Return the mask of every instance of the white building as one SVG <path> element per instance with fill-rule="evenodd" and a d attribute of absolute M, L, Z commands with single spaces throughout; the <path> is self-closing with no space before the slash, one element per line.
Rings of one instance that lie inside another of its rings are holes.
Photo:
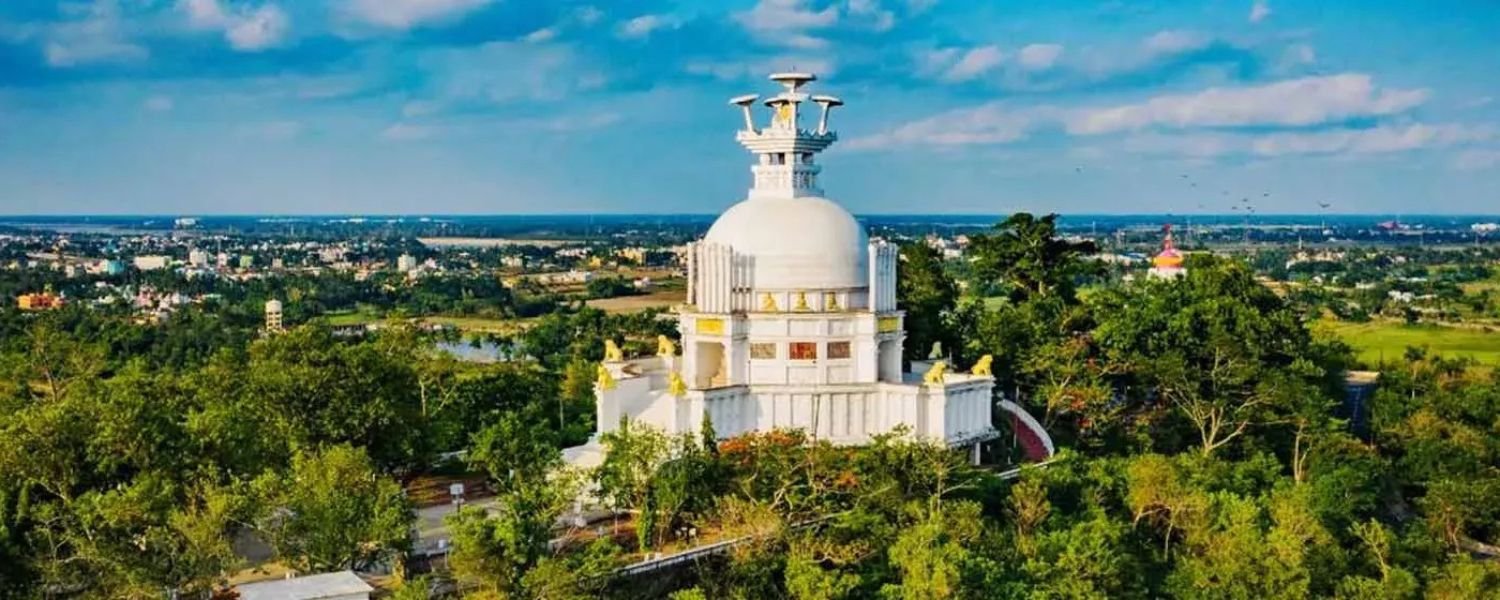
<path fill-rule="evenodd" d="M 264 328 L 267 332 L 276 333 L 283 331 L 283 304 L 278 300 L 273 298 L 267 301 L 264 308 L 265 318 Z"/>
<path fill-rule="evenodd" d="M 133 258 L 133 266 L 137 269 L 143 271 L 158 270 L 166 268 L 170 263 L 170 258 L 163 255 L 145 255 L 143 256 L 137 256 Z"/>
<path fill-rule="evenodd" d="M 414 256 L 407 254 L 403 254 L 397 257 L 397 263 L 396 267 L 398 271 L 405 272 L 409 272 L 415 270 L 418 264 L 416 259 Z"/>
<path fill-rule="evenodd" d="M 193 267 L 208 267 L 210 260 L 210 256 L 207 251 L 199 249 L 190 249 L 188 256 L 188 262 Z"/>
<path fill-rule="evenodd" d="M 843 103 L 832 96 L 809 96 L 801 88 L 815 78 L 810 74 L 782 73 L 771 76 L 786 89 L 765 102 L 773 114 L 768 127 L 756 129 L 750 109 L 757 96 L 743 96 L 732 101 L 743 108 L 744 128 L 736 139 L 756 156 L 748 198 L 723 212 L 703 239 L 687 249 L 687 300 L 678 310 L 682 353 L 632 360 L 607 356 L 596 385 L 599 434 L 618 428 L 622 418 L 644 422 L 673 434 L 698 431 L 706 415 L 720 437 L 792 427 L 839 444 L 866 444 L 876 435 L 904 427 L 917 437 L 978 449 L 979 443 L 999 435 L 992 423 L 992 408 L 1006 410 L 1051 453 L 1051 443 L 1034 419 L 1010 402 L 993 402 L 994 381 L 985 367 L 972 374 L 954 373 L 941 366 L 925 373 L 902 372 L 903 312 L 896 308 L 896 245 L 869 239 L 863 226 L 839 204 L 825 198 L 816 178 L 822 169 L 813 158 L 838 138 L 826 128 L 830 109 Z M 568 462 L 585 467 L 603 459 L 597 436 L 589 444 L 564 451 Z M 814 130 L 799 127 L 808 101 L 819 106 Z"/>

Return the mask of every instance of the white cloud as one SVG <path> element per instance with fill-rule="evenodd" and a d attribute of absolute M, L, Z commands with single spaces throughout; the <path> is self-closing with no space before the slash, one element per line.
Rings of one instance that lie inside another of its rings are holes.
<path fill-rule="evenodd" d="M 273 5 L 268 4 L 260 7 L 229 26 L 225 33 L 226 38 L 234 49 L 245 51 L 255 51 L 276 46 L 286 35 L 288 28 L 288 18 L 281 9 Z"/>
<path fill-rule="evenodd" d="M 1254 0 L 1248 16 L 1249 23 L 1258 23 L 1271 15 L 1272 11 L 1266 0 Z"/>
<path fill-rule="evenodd" d="M 767 73 L 782 71 L 794 66 L 797 70 L 814 73 L 821 77 L 828 77 L 837 73 L 837 64 L 822 55 L 793 55 L 785 54 L 738 61 L 691 60 L 683 68 L 688 74 L 707 76 L 724 81 L 763 80 Z"/>
<path fill-rule="evenodd" d="M 1458 170 L 1473 171 L 1500 169 L 1500 150 L 1494 149 L 1474 149 L 1461 152 L 1454 159 L 1453 167 Z"/>
<path fill-rule="evenodd" d="M 1468 101 L 1461 104 L 1461 107 L 1467 109 L 1472 109 L 1481 108 L 1490 105 L 1494 100 L 1494 96 L 1482 96 Z"/>
<path fill-rule="evenodd" d="M 1063 52 L 1063 46 L 1056 44 L 1031 44 L 1022 48 L 1017 55 L 1017 61 L 1022 68 L 1029 71 L 1043 71 L 1051 68 L 1057 61 Z"/>
<path fill-rule="evenodd" d="M 299 122 L 287 120 L 278 120 L 244 124 L 235 129 L 238 137 L 268 141 L 283 141 L 293 139 L 300 136 L 303 131 L 303 126 Z"/>
<path fill-rule="evenodd" d="M 1004 58 L 1003 54 L 997 46 L 987 45 L 970 49 L 966 52 L 944 72 L 942 79 L 951 82 L 961 82 L 971 80 L 985 74 L 1001 64 Z"/>
<path fill-rule="evenodd" d="M 1441 147 L 1484 140 L 1493 137 L 1493 130 L 1482 127 L 1476 128 L 1450 124 L 1430 125 L 1417 123 L 1408 125 L 1393 125 L 1364 129 L 1348 129 L 1314 132 L 1281 132 L 1258 137 L 1251 144 L 1250 149 L 1255 155 L 1274 156 L 1292 154 L 1339 154 L 1346 153 L 1365 154 L 1399 152 L 1424 148 Z"/>
<path fill-rule="evenodd" d="M 889 131 L 853 139 L 846 145 L 850 148 L 860 150 L 888 149 L 900 146 L 922 145 L 943 147 L 1009 143 L 1024 139 L 1039 125 L 1056 118 L 1056 110 L 1049 107 L 1014 109 L 999 103 L 991 103 L 974 108 L 951 111 L 903 125 Z"/>
<path fill-rule="evenodd" d="M 1250 155 L 1264 157 L 1307 155 L 1360 155 L 1383 154 L 1456 146 L 1495 139 L 1494 128 L 1446 124 L 1413 124 L 1385 125 L 1363 129 L 1346 128 L 1308 132 L 1281 132 L 1266 134 L 1224 133 L 1150 134 L 1134 135 L 1125 139 L 1124 146 L 1127 151 L 1206 158 L 1228 155 Z M 1471 161 L 1482 160 L 1483 154 L 1471 156 Z"/>
<path fill-rule="evenodd" d="M 600 112 L 583 115 L 570 115 L 539 121 L 538 125 L 544 129 L 559 132 L 567 132 L 593 130 L 608 127 L 620 121 L 623 117 L 619 113 L 611 112 Z"/>
<path fill-rule="evenodd" d="M 1197 32 L 1181 30 L 1165 30 L 1152 35 L 1143 41 L 1143 45 L 1148 52 L 1155 54 L 1176 54 L 1206 47 L 1212 39 L 1203 34 Z"/>
<path fill-rule="evenodd" d="M 580 61 L 574 49 L 565 44 L 534 44 L 517 42 L 492 42 L 477 46 L 435 49 L 422 53 L 417 65 L 432 74 L 416 93 L 409 107 L 421 114 L 473 111 L 487 112 L 505 103 L 560 100 L 594 82 L 587 75 L 594 66 Z M 506 66 L 497 70 L 496 65 Z"/>
<path fill-rule="evenodd" d="M 603 19 L 604 13 L 596 7 L 586 5 L 578 8 L 574 11 L 574 16 L 581 25 L 590 26 Z"/>
<path fill-rule="evenodd" d="M 851 141 L 850 146 L 862 149 L 882 149 L 910 145 L 955 146 L 1011 143 L 1042 129 L 1061 129 L 1073 135 L 1089 136 L 1113 133 L 1140 132 L 1126 139 L 1126 148 L 1135 151 L 1207 157 L 1233 153 L 1272 156 L 1285 154 L 1380 153 L 1463 144 L 1494 138 L 1494 129 L 1452 125 L 1388 124 L 1362 129 L 1347 128 L 1255 134 L 1242 129 L 1257 127 L 1303 127 L 1336 125 L 1351 119 L 1388 117 L 1406 112 L 1426 100 L 1427 90 L 1376 89 L 1365 74 L 1347 74 L 1328 77 L 1296 79 L 1257 87 L 1227 89 L 1213 88 L 1194 94 L 1160 97 L 1141 103 L 1110 107 L 1067 108 L 1051 106 L 1013 108 L 998 102 L 945 112 Z M 1155 132 L 1159 130 L 1224 128 L 1226 130 L 1169 134 Z"/>
<path fill-rule="evenodd" d="M 121 62 L 137 62 L 150 56 L 145 48 L 135 44 L 110 39 L 74 39 L 67 42 L 53 41 L 46 44 L 44 53 L 47 64 L 53 67 L 73 67 L 87 64 Z"/>
<path fill-rule="evenodd" d="M 254 52 L 279 46 L 290 31 L 290 19 L 278 5 L 267 3 L 254 7 L 241 4 L 228 9 L 218 0 L 180 0 L 177 8 L 187 16 L 189 25 L 197 29 L 222 31 L 226 42 L 237 51 Z"/>
<path fill-rule="evenodd" d="M 428 100 L 414 100 L 404 103 L 401 110 L 403 117 L 419 117 L 433 114 L 439 112 L 442 108 L 439 102 Z"/>
<path fill-rule="evenodd" d="M 859 17 L 868 21 L 868 27 L 873 30 L 879 32 L 887 31 L 894 27 L 896 20 L 894 12 L 883 8 L 877 0 L 849 0 L 848 11 L 851 16 Z"/>
<path fill-rule="evenodd" d="M 522 37 L 522 41 L 530 43 L 541 43 L 553 40 L 557 37 L 557 29 L 550 27 L 540 29 L 536 30 Z"/>
<path fill-rule="evenodd" d="M 142 105 L 144 109 L 154 112 L 164 112 L 173 110 L 175 105 L 173 99 L 167 96 L 161 95 L 156 95 L 146 98 Z"/>
<path fill-rule="evenodd" d="M 1297 43 L 1289 46 L 1285 49 L 1278 64 L 1278 68 L 1282 70 L 1292 69 L 1298 67 L 1313 64 L 1316 60 L 1316 52 L 1313 47 L 1308 44 L 1302 43 Z"/>
<path fill-rule="evenodd" d="M 827 44 L 826 40 L 810 35 L 809 31 L 830 27 L 838 23 L 840 16 L 838 6 L 830 6 L 820 11 L 811 9 L 805 0 L 760 0 L 750 10 L 736 14 L 735 19 L 754 36 L 763 41 L 784 46 L 806 49 L 824 48 Z"/>
<path fill-rule="evenodd" d="M 44 35 L 43 54 L 49 66 L 62 68 L 101 63 L 125 63 L 145 60 L 149 55 L 147 48 L 129 41 L 125 36 L 117 3 L 111 0 L 97 0 L 90 5 L 67 5 L 64 9 L 80 18 L 61 22 L 51 27 Z"/>
<path fill-rule="evenodd" d="M 668 15 L 661 15 L 649 14 L 635 17 L 620 24 L 617 29 L 617 36 L 628 39 L 644 39 L 648 37 L 654 32 L 666 28 L 676 28 L 679 23 L 672 17 Z"/>
<path fill-rule="evenodd" d="M 454 19 L 491 3 L 493 0 L 348 0 L 343 9 L 344 13 L 370 25 L 393 30 L 404 30 L 430 23 Z"/>
<path fill-rule="evenodd" d="M 400 122 L 391 125 L 381 131 L 380 135 L 382 139 L 394 141 L 413 141 L 431 138 L 435 135 L 436 129 L 430 126 L 420 125 Z"/>
<path fill-rule="evenodd" d="M 1068 132 L 1078 134 L 1097 134 L 1157 127 L 1177 128 L 1265 126 L 1305 126 L 1347 119 L 1391 115 L 1406 111 L 1426 101 L 1430 93 L 1424 89 L 1376 89 L 1368 75 L 1349 73 L 1331 76 L 1300 78 L 1255 87 L 1233 88 L 1211 88 L 1194 94 L 1162 96 L 1137 104 L 1079 111 L 1067 123 Z"/>

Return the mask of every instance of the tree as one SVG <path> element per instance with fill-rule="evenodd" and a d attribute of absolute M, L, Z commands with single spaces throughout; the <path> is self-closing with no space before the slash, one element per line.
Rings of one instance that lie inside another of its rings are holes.
<path fill-rule="evenodd" d="M 425 423 L 416 365 L 419 361 L 415 340 L 405 336 L 360 343 L 338 341 L 327 328 L 308 326 L 258 341 L 251 346 L 240 392 L 259 410 L 272 417 L 298 447 L 315 447 L 322 444 L 347 444 L 361 446 L 384 471 L 424 465 L 430 452 L 421 426 Z"/>
<path fill-rule="evenodd" d="M 561 462 L 554 436 L 550 430 L 533 426 L 525 422 L 516 413 L 508 413 L 495 423 L 476 433 L 466 458 L 470 465 L 485 470 L 495 484 L 497 491 L 503 494 L 530 485 L 540 485 Z"/>
<path fill-rule="evenodd" d="M 957 597 L 963 592 L 963 574 L 972 553 L 966 548 L 981 534 L 980 506 L 972 502 L 954 502 L 935 512 L 902 533 L 889 550 L 890 561 L 899 574 L 899 584 L 888 584 L 882 593 L 908 600 L 932 600 Z"/>
<path fill-rule="evenodd" d="M 906 312 L 904 325 L 907 336 L 904 347 L 907 360 L 925 358 L 934 343 L 941 343 L 944 349 L 957 350 L 962 348 L 951 321 L 958 299 L 958 287 L 945 271 L 941 254 L 935 249 L 923 243 L 909 243 L 901 246 L 897 270 L 897 291 L 898 307 Z"/>
<path fill-rule="evenodd" d="M 1076 291 L 1076 279 L 1097 271 L 1097 265 L 1083 261 L 1085 257 L 1098 251 L 1090 241 L 1070 241 L 1058 236 L 1055 214 L 1038 218 L 1028 213 L 1016 213 L 996 225 L 993 233 L 971 237 L 970 250 L 974 257 L 974 272 L 979 282 L 1001 286 L 1012 301 L 1020 302 L 1034 298 L 1055 296 L 1071 301 Z"/>
<path fill-rule="evenodd" d="M 1310 429 L 1326 430 L 1333 397 L 1342 392 L 1340 377 L 1348 356 L 1347 348 L 1314 340 L 1295 312 L 1281 298 L 1255 280 L 1251 272 L 1239 264 L 1204 260 L 1195 262 L 1187 277 L 1171 281 L 1150 281 L 1090 296 L 1089 303 L 1099 321 L 1093 335 L 1115 374 L 1112 379 L 1123 400 L 1150 406 L 1166 401 L 1181 424 L 1195 435 L 1199 452 L 1208 456 L 1246 435 L 1289 426 L 1302 434 L 1289 436 L 1288 452 L 1301 473 L 1307 446 L 1301 443 Z"/>
<path fill-rule="evenodd" d="M 665 434 L 647 424 L 634 422 L 622 417 L 619 427 L 600 436 L 600 441 L 605 449 L 605 459 L 595 470 L 593 476 L 599 485 L 600 496 L 617 509 L 640 510 L 646 506 L 657 469 L 668 456 L 669 441 Z"/>
<path fill-rule="evenodd" d="M 491 508 L 466 507 L 445 518 L 452 534 L 453 548 L 447 560 L 456 577 L 500 598 L 524 596 L 527 588 L 526 576 L 551 554 L 549 547 L 553 526 L 559 517 L 578 497 L 577 479 L 565 473 L 560 473 L 551 478 L 515 480 L 515 485 L 500 494 Z"/>
<path fill-rule="evenodd" d="M 268 473 L 254 482 L 261 509 L 255 523 L 281 559 L 303 571 L 322 571 L 348 569 L 365 569 L 377 563 L 399 560 L 410 548 L 414 511 L 398 483 L 378 473 L 372 461 L 362 449 L 339 444 L 314 452 L 297 454 L 288 473 Z"/>

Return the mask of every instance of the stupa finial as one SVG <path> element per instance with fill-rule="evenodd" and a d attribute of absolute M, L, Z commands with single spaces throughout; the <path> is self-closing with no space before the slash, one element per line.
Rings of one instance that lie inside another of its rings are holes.
<path fill-rule="evenodd" d="M 783 91 L 764 100 L 763 104 L 771 111 L 771 118 L 765 126 L 758 128 L 751 108 L 761 97 L 755 94 L 741 95 L 730 100 L 731 104 L 741 108 L 745 128 L 737 133 L 737 140 L 758 157 L 756 165 L 752 167 L 754 182 L 749 194 L 750 198 L 767 197 L 783 198 L 822 195 L 815 179 L 821 168 L 814 163 L 814 156 L 836 141 L 837 135 L 827 128 L 832 108 L 844 105 L 843 101 L 833 96 L 823 95 L 809 96 L 802 88 L 817 79 L 815 74 L 792 71 L 771 74 L 770 79 L 782 85 Z M 820 107 L 817 128 L 811 131 L 800 128 L 800 111 L 804 102 L 812 102 Z"/>

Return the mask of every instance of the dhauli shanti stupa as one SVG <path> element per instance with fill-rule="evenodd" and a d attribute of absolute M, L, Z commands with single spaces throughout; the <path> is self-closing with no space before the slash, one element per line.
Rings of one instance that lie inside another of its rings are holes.
<path fill-rule="evenodd" d="M 897 306 L 897 247 L 868 237 L 864 227 L 841 205 L 825 197 L 818 180 L 821 168 L 814 159 L 838 139 L 828 127 L 831 110 L 844 104 L 837 97 L 809 94 L 802 89 L 817 78 L 809 73 L 777 73 L 769 77 L 785 89 L 762 102 L 770 114 L 768 125 L 756 127 L 754 94 L 731 100 L 743 112 L 743 127 L 735 137 L 755 158 L 748 196 L 721 214 L 703 238 L 687 247 L 687 299 L 677 310 L 681 354 L 664 338 L 657 356 L 628 360 L 610 343 L 596 381 L 598 433 L 587 444 L 565 450 L 565 460 L 575 466 L 596 466 L 604 457 L 598 434 L 614 430 L 626 418 L 664 430 L 667 434 L 698 433 L 706 417 L 720 438 L 776 429 L 799 429 L 816 438 L 839 444 L 866 444 L 876 435 L 902 428 L 915 436 L 971 450 L 977 462 L 981 444 L 1002 435 L 994 426 L 997 410 L 1009 422 L 1012 436 L 1034 460 L 1052 454 L 1052 442 L 1038 422 L 1017 405 L 996 397 L 987 357 L 967 373 L 956 372 L 941 362 L 913 362 L 911 371 L 903 370 L 904 314 Z"/>

